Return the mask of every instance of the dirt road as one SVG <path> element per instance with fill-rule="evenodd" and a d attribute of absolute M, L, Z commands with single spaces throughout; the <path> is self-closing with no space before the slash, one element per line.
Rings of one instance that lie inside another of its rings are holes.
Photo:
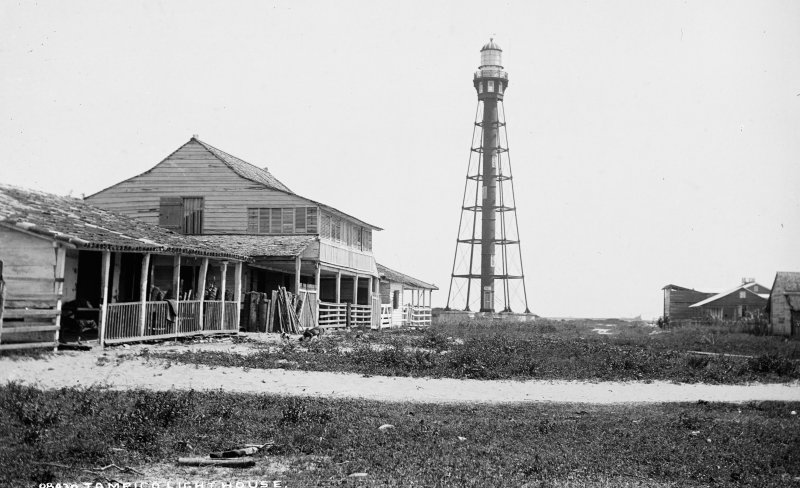
<path fill-rule="evenodd" d="M 105 354 L 94 352 L 63 352 L 46 359 L 18 359 L 0 358 L 0 383 L 18 381 L 46 388 L 77 386 L 101 386 L 116 389 L 144 388 L 157 390 L 180 389 L 212 390 L 217 389 L 234 392 L 279 394 L 297 396 L 322 396 L 338 398 L 363 398 L 372 400 L 459 403 L 566 402 L 605 404 L 622 403 L 694 402 L 698 400 L 736 402 L 765 400 L 800 401 L 800 384 L 782 385 L 763 384 L 739 385 L 676 384 L 664 382 L 624 382 L 530 381 L 494 381 L 389 377 L 366 377 L 355 374 L 277 370 L 246 370 L 220 367 L 214 368 L 180 364 L 167 365 L 163 362 L 121 357 L 120 353 L 111 351 Z"/>

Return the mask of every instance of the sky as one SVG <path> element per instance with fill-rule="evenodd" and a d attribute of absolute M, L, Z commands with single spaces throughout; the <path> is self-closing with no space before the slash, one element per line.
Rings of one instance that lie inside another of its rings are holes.
<path fill-rule="evenodd" d="M 492 36 L 501 47 L 510 82 L 504 100 L 529 305 L 534 314 L 559 317 L 658 317 L 662 310 L 662 286 L 671 283 L 704 291 L 723 291 L 750 277 L 770 287 L 776 271 L 800 269 L 800 1 L 778 1 L 387 1 L 159 2 L 60 1 L 0 2 L 0 182 L 61 194 L 88 195 L 151 168 L 196 134 L 204 141 L 270 171 L 296 193 L 333 206 L 384 229 L 373 237 L 377 262 L 440 286 L 432 305 L 444 306 L 447 296 L 477 99 L 472 83 L 482 46 Z"/>

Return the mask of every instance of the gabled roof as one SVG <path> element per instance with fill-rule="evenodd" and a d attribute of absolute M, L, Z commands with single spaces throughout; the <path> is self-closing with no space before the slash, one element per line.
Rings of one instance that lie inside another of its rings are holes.
<path fill-rule="evenodd" d="M 194 237 L 204 243 L 238 253 L 249 258 L 264 257 L 294 257 L 300 255 L 312 243 L 318 240 L 317 235 L 200 235 Z"/>
<path fill-rule="evenodd" d="M 185 146 L 194 142 L 201 145 L 206 150 L 240 177 L 259 184 L 267 188 L 293 195 L 334 214 L 354 221 L 365 227 L 379 231 L 384 229 L 368 223 L 328 205 L 322 203 L 297 194 L 292 191 L 265 168 L 260 168 L 200 140 L 194 135 L 189 141 L 165 158 L 162 162 L 166 161 Z M 89 198 L 129 180 L 125 180 L 85 197 Z M 151 169 L 137 176 L 149 173 Z"/>
<path fill-rule="evenodd" d="M 158 226 L 145 223 L 139 220 L 93 206 L 81 200 L 13 186 L 0 183 L 0 226 L 24 231 L 47 238 L 72 244 L 78 248 L 138 252 L 157 252 L 190 254 L 204 256 L 214 256 L 242 260 L 247 259 L 243 255 L 195 240 L 192 236 L 181 235 Z"/>
<path fill-rule="evenodd" d="M 404 274 L 377 263 L 376 264 L 380 277 L 389 281 L 402 283 L 410 288 L 434 290 L 438 290 L 437 285 L 430 284 Z"/>
<path fill-rule="evenodd" d="M 715 301 L 719 299 L 741 290 L 744 290 L 752 294 L 762 298 L 766 298 L 763 294 L 757 293 L 751 290 L 751 287 L 758 286 L 760 290 L 768 291 L 769 289 L 755 282 L 748 282 L 750 283 L 745 283 L 724 292 L 719 293 L 694 304 L 689 306 L 690 308 L 702 306 Z"/>
<path fill-rule="evenodd" d="M 270 188 L 289 193 L 293 193 L 290 189 L 276 178 L 265 168 L 260 168 L 253 165 L 208 144 L 194 137 L 192 139 L 201 145 L 210 152 L 218 159 L 240 176 L 251 181 L 261 184 Z"/>

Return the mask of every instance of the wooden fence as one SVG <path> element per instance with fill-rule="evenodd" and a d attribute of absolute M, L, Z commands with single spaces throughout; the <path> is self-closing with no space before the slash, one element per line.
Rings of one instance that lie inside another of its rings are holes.
<path fill-rule="evenodd" d="M 202 335 L 238 333 L 239 327 L 237 316 L 239 305 L 236 301 L 225 301 L 223 310 L 223 301 L 202 301 L 197 300 L 180 302 L 160 301 L 144 302 L 145 315 L 142 320 L 141 313 L 143 308 L 141 302 L 108 304 L 105 327 L 102 332 L 101 343 L 113 344 L 146 340 L 165 339 L 196 335 Z"/>

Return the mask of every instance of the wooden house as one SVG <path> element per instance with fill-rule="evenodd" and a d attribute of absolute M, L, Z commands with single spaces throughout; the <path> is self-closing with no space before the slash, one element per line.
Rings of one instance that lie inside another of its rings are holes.
<path fill-rule="evenodd" d="M 185 234 L 189 234 L 209 245 L 240 252 L 249 258 L 242 277 L 243 291 L 270 292 L 280 285 L 312 298 L 304 302 L 318 304 L 315 314 L 320 325 L 376 325 L 380 311 L 378 288 L 379 275 L 372 249 L 372 233 L 382 229 L 337 209 L 295 193 L 264 168 L 257 167 L 200 140 L 195 136 L 151 169 L 85 198 L 92 204 Z"/>
<path fill-rule="evenodd" d="M 759 312 L 765 310 L 770 289 L 753 281 L 747 281 L 736 287 L 721 293 L 716 294 L 691 305 L 690 309 L 698 311 L 700 316 L 705 316 L 720 320 L 737 320 L 742 318 L 749 312 Z"/>
<path fill-rule="evenodd" d="M 800 272 L 777 272 L 768 299 L 767 310 L 769 317 L 771 334 L 796 337 L 800 336 Z"/>
<path fill-rule="evenodd" d="M 381 305 L 381 318 L 380 327 L 397 327 L 406 325 L 413 326 L 425 326 L 431 324 L 431 293 L 439 288 L 434 285 L 427 283 L 377 263 L 380 278 L 379 290 Z"/>
<path fill-rule="evenodd" d="M 240 287 L 236 278 L 241 275 L 244 256 L 144 222 L 92 206 L 81 200 L 0 184 L 0 280 L 5 296 L 0 311 L 0 349 L 28 347 L 56 347 L 63 325 L 97 324 L 97 332 L 77 330 L 64 331 L 100 339 L 100 344 L 185 335 L 238 332 Z"/>
<path fill-rule="evenodd" d="M 702 316 L 702 310 L 690 308 L 690 306 L 698 302 L 715 295 L 715 293 L 702 292 L 671 284 L 662 287 L 663 293 L 663 318 L 671 320 L 680 320 L 698 318 Z"/>

